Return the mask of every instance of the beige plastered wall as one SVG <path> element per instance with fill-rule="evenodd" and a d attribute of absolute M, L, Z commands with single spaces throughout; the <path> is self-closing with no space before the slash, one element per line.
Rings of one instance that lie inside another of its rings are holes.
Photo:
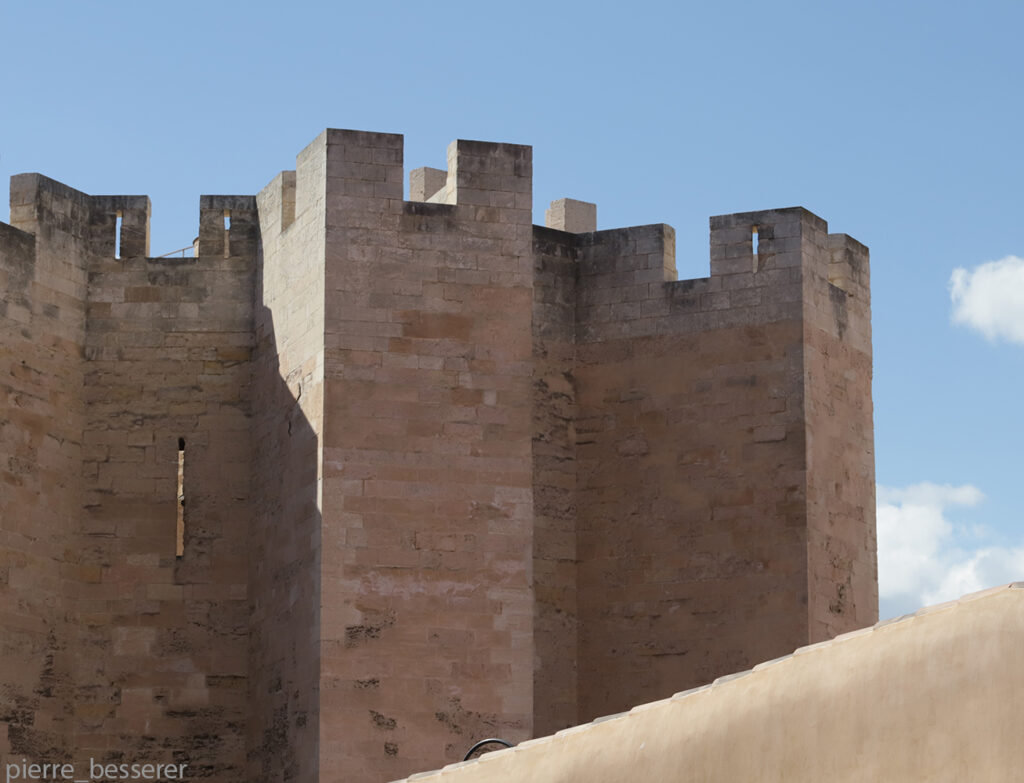
<path fill-rule="evenodd" d="M 615 783 L 630 781 L 1015 781 L 1024 765 L 1020 712 L 1024 675 L 1020 652 L 1024 643 L 1024 582 L 983 592 L 797 650 L 794 654 L 718 680 L 712 685 L 634 708 L 629 712 L 483 756 L 479 760 L 413 776 L 408 780 L 465 783 L 503 781 Z"/>

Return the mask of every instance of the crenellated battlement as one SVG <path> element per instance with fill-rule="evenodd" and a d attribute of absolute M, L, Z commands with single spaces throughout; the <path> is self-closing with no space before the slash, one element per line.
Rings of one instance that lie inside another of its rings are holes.
<path fill-rule="evenodd" d="M 149 258 L 151 204 L 147 196 L 91 196 L 38 174 L 18 175 L 11 182 L 11 225 L 0 223 L 0 561 L 0 625 L 6 644 L 0 682 L 0 752 L 30 756 L 41 746 L 68 757 L 96 758 L 127 743 L 153 762 L 182 758 L 220 780 L 388 780 L 460 758 L 473 739 L 494 735 L 520 741 L 687 688 L 876 620 L 868 249 L 801 207 L 711 217 L 709 277 L 677 281 L 675 231 L 664 224 L 598 230 L 596 204 L 566 197 L 550 203 L 543 226 L 533 225 L 531 147 L 460 139 L 448 146 L 446 169 L 413 168 L 405 200 L 403 136 L 328 128 L 256 195 L 203 195 L 193 256 Z"/>
<path fill-rule="evenodd" d="M 869 322 L 868 264 L 867 249 L 846 235 L 828 234 L 826 222 L 801 207 L 717 216 L 710 219 L 711 276 L 704 278 L 677 280 L 674 230 L 667 224 L 575 233 L 534 227 L 534 251 L 543 266 L 552 255 L 574 261 L 559 272 L 575 290 L 574 307 L 578 339 L 592 341 L 643 335 L 704 332 L 727 327 L 803 319 L 810 285 L 814 280 L 830 284 L 839 295 L 857 297 L 860 310 L 856 319 L 861 324 Z M 548 209 L 548 222 L 565 224 L 566 209 L 573 209 L 572 201 L 564 198 Z M 579 227 L 590 228 L 594 223 L 577 217 Z M 537 284 L 550 280 L 544 272 Z M 836 319 L 846 318 L 837 311 Z"/>
<path fill-rule="evenodd" d="M 255 196 L 208 196 L 201 196 L 198 243 L 198 256 L 211 255 L 226 258 L 235 257 L 254 258 L 259 240 L 259 222 Z"/>
<path fill-rule="evenodd" d="M 92 196 L 39 174 L 23 174 L 11 178 L 11 226 L 59 246 L 76 249 L 76 257 L 83 259 L 87 257 L 122 259 L 139 258 L 158 259 L 150 257 L 150 235 L 151 203 L 148 196 L 111 195 Z M 198 239 L 207 249 L 200 251 L 205 255 L 254 258 L 259 238 L 255 196 L 202 196 L 200 200 Z"/>
<path fill-rule="evenodd" d="M 148 196 L 89 196 L 91 211 L 91 242 L 94 252 L 98 255 L 119 258 L 149 257 L 150 251 L 150 228 L 151 204 Z"/>

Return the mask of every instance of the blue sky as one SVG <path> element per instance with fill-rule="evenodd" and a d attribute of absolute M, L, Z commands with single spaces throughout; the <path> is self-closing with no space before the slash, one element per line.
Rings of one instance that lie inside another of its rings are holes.
<path fill-rule="evenodd" d="M 875 350 L 875 412 L 883 618 L 1000 581 L 1024 578 L 1021 388 L 1024 378 L 1024 230 L 1021 193 L 1024 61 L 1019 54 L 1024 3 L 981 0 L 973 5 L 943 2 L 492 3 L 128 2 L 93 3 L 0 0 L 0 66 L 5 88 L 0 113 L 0 180 L 22 171 L 39 171 L 89 193 L 145 193 L 153 198 L 152 254 L 188 245 L 196 233 L 200 193 L 255 194 L 325 126 L 404 133 L 406 167 L 444 167 L 446 145 L 456 137 L 533 144 L 535 222 L 551 199 L 567 196 L 597 202 L 599 228 L 661 222 L 675 225 L 680 277 L 706 276 L 708 215 L 795 205 L 804 206 L 871 247 Z"/>

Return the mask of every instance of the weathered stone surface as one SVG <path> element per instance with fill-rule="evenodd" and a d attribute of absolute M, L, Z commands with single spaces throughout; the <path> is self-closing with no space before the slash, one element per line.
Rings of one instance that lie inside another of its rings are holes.
<path fill-rule="evenodd" d="M 596 231 L 596 204 L 566 198 L 553 201 L 545 214 L 545 223 L 547 227 L 571 233 L 582 233 Z"/>
<path fill-rule="evenodd" d="M 664 224 L 596 232 L 592 212 L 566 200 L 553 228 L 532 226 L 532 150 L 524 146 L 460 140 L 449 147 L 449 171 L 417 169 L 404 202 L 402 136 L 328 129 L 257 196 L 205 196 L 200 200 L 198 258 L 148 258 L 149 200 L 139 196 L 89 196 L 35 174 L 12 180 L 12 225 L 0 224 L 0 400 L 0 751 L 38 760 L 187 761 L 192 776 L 227 781 L 385 780 L 458 760 L 475 740 L 495 734 L 517 742 L 692 687 L 876 620 L 869 293 L 867 249 L 800 208 L 712 218 L 710 278 L 675 281 L 674 231 Z M 177 557 L 179 508 L 185 535 Z"/>

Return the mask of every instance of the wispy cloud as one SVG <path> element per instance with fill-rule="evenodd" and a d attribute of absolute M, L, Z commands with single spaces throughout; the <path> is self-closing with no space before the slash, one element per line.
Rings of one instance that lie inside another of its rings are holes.
<path fill-rule="evenodd" d="M 1024 542 L 1014 547 L 992 546 L 989 532 L 983 525 L 957 527 L 946 517 L 950 507 L 973 507 L 984 501 L 984 494 L 972 485 L 953 486 L 922 483 L 902 488 L 878 488 L 878 528 L 880 617 L 885 618 L 913 611 L 920 607 L 957 598 L 964 594 L 1000 584 L 1024 578 Z"/>
<path fill-rule="evenodd" d="M 991 340 L 1001 338 L 1024 344 L 1024 258 L 1008 256 L 1000 260 L 984 263 L 972 269 L 958 268 L 953 271 L 950 281 L 950 292 L 953 305 L 953 321 L 977 330 Z"/>

